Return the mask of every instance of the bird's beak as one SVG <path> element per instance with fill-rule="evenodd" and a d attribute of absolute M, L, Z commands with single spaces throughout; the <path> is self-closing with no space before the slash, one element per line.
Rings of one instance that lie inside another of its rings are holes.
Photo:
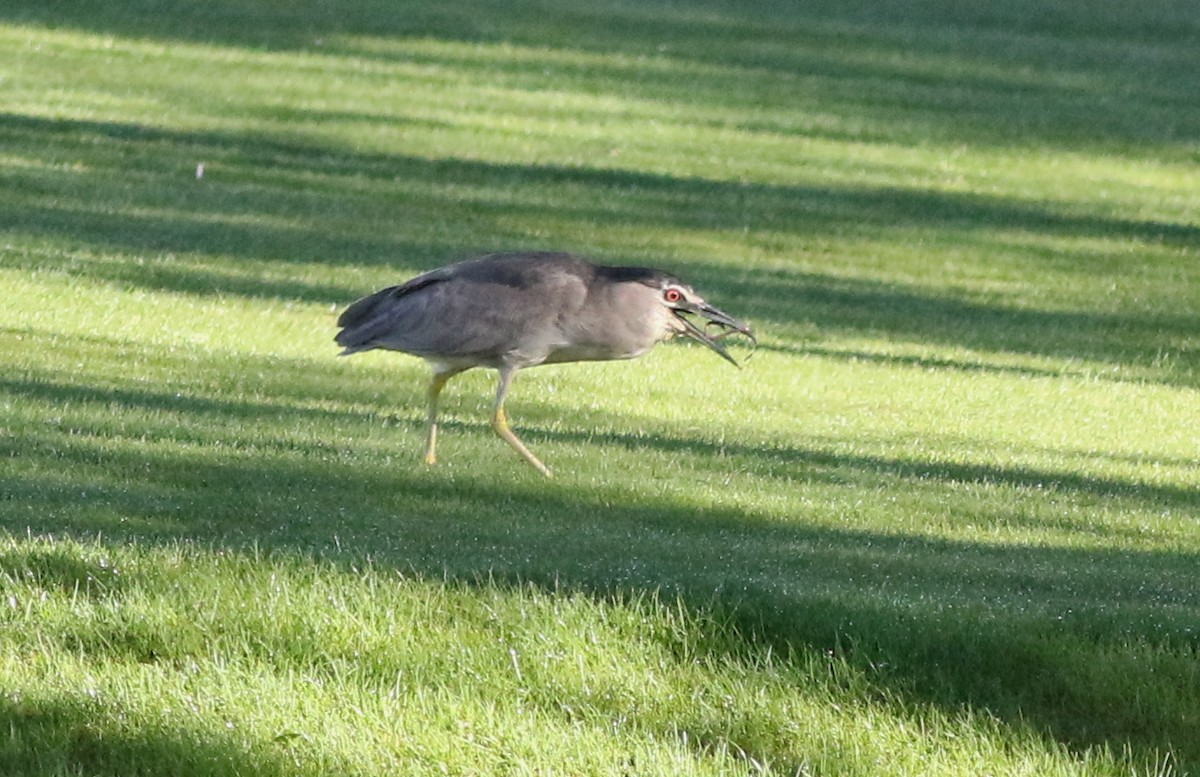
<path fill-rule="evenodd" d="M 733 333 L 745 335 L 757 347 L 757 341 L 749 325 L 706 303 L 689 303 L 679 304 L 673 311 L 683 327 L 679 332 L 705 345 L 734 365 L 740 367 L 738 363 L 728 352 L 719 340 Z M 689 313 L 705 319 L 708 325 L 718 327 L 720 331 L 712 336 L 682 313 Z"/>

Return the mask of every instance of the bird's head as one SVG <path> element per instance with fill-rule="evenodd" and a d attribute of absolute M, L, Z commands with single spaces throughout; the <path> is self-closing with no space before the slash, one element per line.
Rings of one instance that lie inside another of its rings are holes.
<path fill-rule="evenodd" d="M 757 341 L 750 326 L 709 304 L 689 286 L 670 276 L 664 276 L 655 285 L 658 295 L 658 302 L 670 312 L 665 319 L 671 335 L 682 335 L 700 342 L 734 365 L 739 366 L 720 341 L 725 337 L 734 333 L 745 335 L 756 347 Z M 704 321 L 703 329 L 693 318 Z M 714 327 L 717 331 L 711 334 L 708 330 Z"/>

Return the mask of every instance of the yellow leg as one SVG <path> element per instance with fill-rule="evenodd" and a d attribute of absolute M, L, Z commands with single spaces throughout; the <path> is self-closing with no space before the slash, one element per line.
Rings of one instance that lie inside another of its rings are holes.
<path fill-rule="evenodd" d="M 496 434 L 513 448 L 531 465 L 547 478 L 553 477 L 551 470 L 538 459 L 519 439 L 512 431 L 508 424 L 502 402 L 498 402 L 491 420 L 491 425 Z"/>
<path fill-rule="evenodd" d="M 454 372 L 434 373 L 428 392 L 427 441 L 424 459 L 427 464 L 431 465 L 436 464 L 437 418 L 438 398 L 446 383 L 458 373 Z"/>

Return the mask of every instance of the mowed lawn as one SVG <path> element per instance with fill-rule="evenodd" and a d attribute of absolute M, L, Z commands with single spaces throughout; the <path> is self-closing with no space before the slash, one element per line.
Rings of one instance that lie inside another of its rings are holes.
<path fill-rule="evenodd" d="M 57 0 L 0 6 L 0 775 L 31 775 L 1133 775 L 1200 774 L 1200 13 L 1191 0 L 752 2 L 272 0 Z M 459 257 L 522 248 L 568 250 L 607 262 L 669 268 L 761 335 L 740 371 L 695 344 L 668 344 L 633 362 L 545 367 L 518 375 L 507 406 L 513 426 L 557 474 L 545 481 L 490 432 L 492 373 L 467 373 L 447 388 L 438 466 L 421 463 L 426 365 L 379 352 L 340 360 L 332 341 L 338 311 L 357 297 Z"/>

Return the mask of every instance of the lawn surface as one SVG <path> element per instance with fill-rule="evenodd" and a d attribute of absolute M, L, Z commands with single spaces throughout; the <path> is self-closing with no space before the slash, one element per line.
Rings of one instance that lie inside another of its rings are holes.
<path fill-rule="evenodd" d="M 756 774 L 1089 775 L 1200 774 L 1200 78 L 1200 15 L 1188 0 L 945 2 L 489 2 L 138 0 L 106 4 L 61 0 L 0 7 L 0 747 L 0 775 Z M 516 248 L 571 250 L 603 261 L 669 268 L 759 331 L 761 346 L 740 372 L 695 345 L 664 345 L 636 362 L 548 367 L 520 374 L 507 405 L 513 426 L 557 474 L 544 481 L 490 433 L 491 373 L 466 373 L 445 391 L 439 466 L 420 463 L 427 368 L 416 359 L 375 353 L 339 360 L 332 339 L 337 312 L 356 297 L 459 257 Z"/>

